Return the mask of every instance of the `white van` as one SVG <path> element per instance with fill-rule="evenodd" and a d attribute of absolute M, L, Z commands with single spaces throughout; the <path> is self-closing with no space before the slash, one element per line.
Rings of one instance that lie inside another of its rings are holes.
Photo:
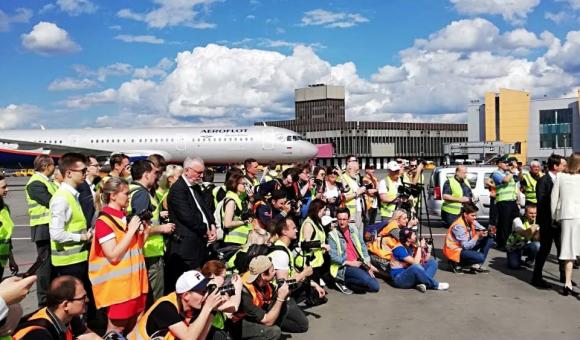
<path fill-rule="evenodd" d="M 467 178 L 475 198 L 478 200 L 477 205 L 479 209 L 478 215 L 478 219 L 489 219 L 490 200 L 488 187 L 485 184 L 486 181 L 497 168 L 493 166 L 467 166 Z M 427 197 L 427 207 L 431 215 L 441 216 L 442 195 L 443 185 L 448 178 L 454 176 L 456 167 L 450 166 L 448 167 L 438 167 L 434 169 L 429 182 Z"/>

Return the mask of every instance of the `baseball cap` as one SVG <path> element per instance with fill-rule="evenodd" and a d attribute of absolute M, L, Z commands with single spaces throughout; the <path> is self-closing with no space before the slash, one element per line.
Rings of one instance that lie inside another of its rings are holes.
<path fill-rule="evenodd" d="M 203 274 L 197 271 L 192 270 L 183 273 L 178 279 L 176 283 L 175 290 L 177 294 L 182 294 L 189 291 L 194 291 L 198 292 L 203 291 L 206 287 L 210 279 L 205 277 Z"/>
<path fill-rule="evenodd" d="M 505 155 L 503 156 L 498 159 L 497 158 L 497 163 L 507 163 L 509 162 L 509 158 L 508 155 Z"/>
<path fill-rule="evenodd" d="M 390 171 L 400 171 L 401 167 L 400 164 L 395 161 L 390 161 L 387 165 L 387 170 Z"/>
<path fill-rule="evenodd" d="M 322 215 L 321 222 L 323 226 L 325 226 L 329 225 L 333 222 L 337 220 L 337 219 L 330 216 L 324 215 L 323 217 Z"/>
<path fill-rule="evenodd" d="M 267 271 L 272 265 L 270 258 L 264 255 L 260 255 L 255 257 L 250 261 L 249 268 L 249 272 L 250 274 L 247 279 L 247 283 L 253 283 L 257 278 L 261 274 Z"/>
<path fill-rule="evenodd" d="M 375 169 L 375 165 L 373 164 L 370 164 L 366 165 L 365 169 L 375 170 L 373 169 Z"/>
<path fill-rule="evenodd" d="M 399 239 L 401 243 L 403 243 L 407 241 L 411 236 L 413 232 L 414 231 L 410 228 L 404 227 L 406 228 L 402 228 L 399 232 Z"/>

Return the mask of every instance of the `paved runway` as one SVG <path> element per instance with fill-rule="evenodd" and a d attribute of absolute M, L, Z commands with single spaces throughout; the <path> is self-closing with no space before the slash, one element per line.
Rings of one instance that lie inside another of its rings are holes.
<path fill-rule="evenodd" d="M 448 272 L 445 263 L 441 263 L 436 279 L 450 283 L 451 289 L 445 292 L 431 291 L 423 294 L 415 290 L 399 290 L 382 283 L 380 293 L 347 296 L 335 291 L 330 292 L 329 303 L 309 310 L 310 329 L 307 334 L 291 335 L 291 339 L 407 339 L 411 340 L 430 339 L 580 339 L 580 301 L 570 296 L 566 297 L 559 294 L 560 286 L 553 290 L 539 291 L 527 283 L 531 276 L 531 270 L 523 269 L 518 271 L 506 269 L 505 254 L 491 249 L 489 264 L 492 273 L 475 275 L 459 275 Z M 8 178 L 10 192 L 7 201 L 10 206 L 16 225 L 13 238 L 15 256 L 23 271 L 33 262 L 37 254 L 30 238 L 23 187 L 28 178 Z M 558 272 L 554 256 L 546 263 L 545 274 L 551 282 L 556 283 Z M 33 291 L 23 302 L 25 313 L 33 311 L 36 305 L 36 297 Z M 434 228 L 436 248 L 441 249 L 443 228 Z M 580 282 L 580 271 L 574 270 L 575 279 Z"/>

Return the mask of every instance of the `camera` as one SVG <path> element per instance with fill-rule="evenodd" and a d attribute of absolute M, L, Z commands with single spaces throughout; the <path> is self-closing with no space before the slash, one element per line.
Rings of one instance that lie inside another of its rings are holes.
<path fill-rule="evenodd" d="M 315 179 L 314 182 L 317 187 L 322 187 L 323 185 L 323 180 L 319 179 Z"/>
<path fill-rule="evenodd" d="M 250 219 L 251 218 L 255 218 L 255 217 L 251 210 L 247 210 L 243 212 L 242 212 L 240 216 L 240 217 L 242 221 L 246 221 Z"/>
<path fill-rule="evenodd" d="M 425 237 L 426 238 L 421 238 L 425 240 L 426 245 L 428 245 L 432 246 L 433 244 L 433 238 L 429 238 Z"/>
<path fill-rule="evenodd" d="M 153 217 L 152 212 L 148 209 L 143 209 L 143 210 L 139 212 L 136 216 L 142 221 L 148 221 L 152 219 Z"/>
<path fill-rule="evenodd" d="M 217 289 L 220 295 L 228 295 L 230 296 L 235 295 L 235 287 L 231 284 L 226 284 L 218 288 L 217 285 L 213 284 L 208 284 L 207 289 L 210 294 L 212 293 Z"/>
<path fill-rule="evenodd" d="M 374 185 L 371 183 L 368 183 L 363 185 L 367 190 L 369 190 L 374 188 Z"/>
<path fill-rule="evenodd" d="M 423 188 L 422 185 L 403 182 L 401 183 L 403 184 L 398 187 L 398 194 L 402 196 L 409 196 L 420 197 L 422 193 Z"/>
<path fill-rule="evenodd" d="M 300 242 L 300 249 L 302 249 L 302 251 L 308 252 L 308 251 L 316 249 L 321 249 L 322 247 L 321 241 L 317 240 L 318 241 L 306 241 Z"/>
<path fill-rule="evenodd" d="M 283 285 L 284 283 L 288 284 L 289 289 L 292 290 L 296 289 L 299 285 L 299 282 L 294 279 L 277 279 L 276 281 L 276 285 L 279 287 Z"/>
<path fill-rule="evenodd" d="M 288 202 L 290 205 L 292 210 L 297 210 L 298 208 L 298 206 L 297 201 L 292 199 L 293 200 L 289 200 Z"/>

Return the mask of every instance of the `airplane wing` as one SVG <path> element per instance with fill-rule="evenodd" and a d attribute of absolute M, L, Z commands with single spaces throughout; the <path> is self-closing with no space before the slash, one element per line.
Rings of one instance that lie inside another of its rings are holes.
<path fill-rule="evenodd" d="M 54 144 L 50 144 L 40 143 L 25 141 L 13 140 L 0 137 L 0 143 L 11 144 L 15 144 L 19 146 L 13 151 L 35 151 L 48 150 L 51 152 L 48 154 L 62 154 L 70 152 L 77 152 L 85 154 L 94 154 L 100 156 L 111 155 L 111 151 L 96 149 L 76 147 Z"/>

